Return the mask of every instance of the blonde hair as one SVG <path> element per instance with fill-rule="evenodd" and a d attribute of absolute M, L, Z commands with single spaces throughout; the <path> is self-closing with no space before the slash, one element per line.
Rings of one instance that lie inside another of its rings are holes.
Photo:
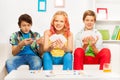
<path fill-rule="evenodd" d="M 65 19 L 65 25 L 64 29 L 65 33 L 65 36 L 69 36 L 70 32 L 70 27 L 67 13 L 63 11 L 57 11 L 53 16 L 51 23 L 50 30 L 52 33 L 53 34 L 55 34 L 54 22 L 56 15 L 63 15 Z"/>

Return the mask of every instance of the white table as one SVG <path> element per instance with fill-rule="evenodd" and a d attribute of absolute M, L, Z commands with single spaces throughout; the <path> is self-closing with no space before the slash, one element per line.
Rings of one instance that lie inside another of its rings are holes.
<path fill-rule="evenodd" d="M 99 70 L 98 71 L 94 70 L 96 71 L 93 70 L 89 71 L 91 70 L 87 71 L 72 71 L 74 70 L 70 71 L 59 71 L 61 70 L 57 71 L 58 70 L 54 71 L 50 72 L 52 71 L 40 71 L 26 70 L 22 71 L 24 70 L 14 70 L 6 76 L 4 80 L 120 80 L 120 74 L 115 73 L 111 72 L 107 73 L 104 72 Z"/>

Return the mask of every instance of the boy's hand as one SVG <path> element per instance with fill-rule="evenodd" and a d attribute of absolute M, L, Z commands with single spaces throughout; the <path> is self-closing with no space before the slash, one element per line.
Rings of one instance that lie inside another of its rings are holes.
<path fill-rule="evenodd" d="M 29 38 L 24 40 L 21 42 L 25 45 L 32 44 L 33 40 L 32 38 Z"/>
<path fill-rule="evenodd" d="M 22 40 L 18 45 L 20 49 L 21 48 L 26 45 L 31 44 L 32 44 L 33 41 L 32 38 L 30 38 Z"/>
<path fill-rule="evenodd" d="M 90 36 L 89 39 L 89 45 L 91 45 L 91 46 L 96 44 L 96 43 L 98 39 L 98 37 L 96 37 L 96 40 L 94 37 Z"/>
<path fill-rule="evenodd" d="M 89 37 L 85 37 L 82 41 L 84 45 L 88 45 L 89 43 Z"/>

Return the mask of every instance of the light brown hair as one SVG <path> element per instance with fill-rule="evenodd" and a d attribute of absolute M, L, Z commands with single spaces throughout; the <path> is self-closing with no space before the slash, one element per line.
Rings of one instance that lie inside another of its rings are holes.
<path fill-rule="evenodd" d="M 91 10 L 88 10 L 84 12 L 83 17 L 83 22 L 85 20 L 86 16 L 93 16 L 94 18 L 95 23 L 96 21 L 96 16 L 95 12 Z"/>

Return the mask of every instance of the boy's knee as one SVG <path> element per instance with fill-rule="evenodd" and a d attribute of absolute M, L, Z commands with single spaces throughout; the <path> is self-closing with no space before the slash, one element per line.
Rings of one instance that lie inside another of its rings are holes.
<path fill-rule="evenodd" d="M 6 62 L 6 66 L 14 64 L 13 60 L 8 59 Z"/>
<path fill-rule="evenodd" d="M 103 48 L 102 51 L 103 54 L 107 56 L 111 56 L 111 53 L 109 49 L 107 48 Z"/>
<path fill-rule="evenodd" d="M 84 50 L 81 48 L 77 48 L 76 50 L 75 48 L 74 55 L 75 56 L 79 56 L 79 57 L 83 55 L 84 55 Z"/>

